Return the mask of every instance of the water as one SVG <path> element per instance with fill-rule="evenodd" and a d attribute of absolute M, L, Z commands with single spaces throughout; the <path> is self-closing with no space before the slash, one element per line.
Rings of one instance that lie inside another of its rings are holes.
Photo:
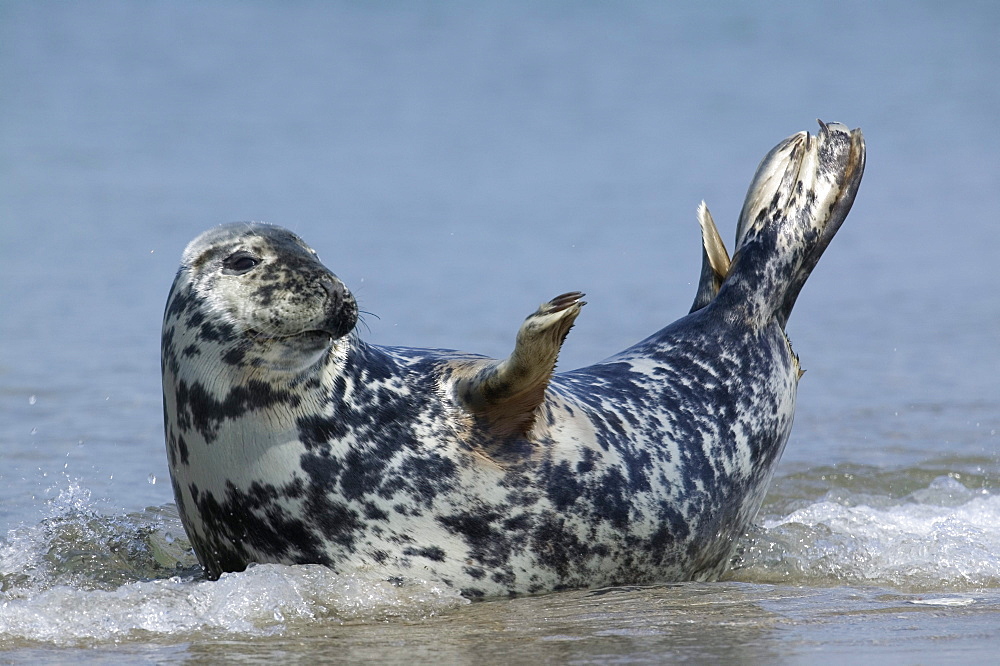
<path fill-rule="evenodd" d="M 0 504 L 0 659 L 18 662 L 137 660 L 480 661 L 486 653 L 513 661 L 646 662 L 679 659 L 805 662 L 821 655 L 903 662 L 989 659 L 1000 610 L 1000 379 L 1000 307 L 992 267 L 1000 239 L 1000 135 L 991 130 L 1000 101 L 1000 11 L 990 3 L 768 4 L 566 3 L 505 5 L 301 3 L 0 3 Z M 371 341 L 507 354 L 518 322 L 540 302 L 572 288 L 587 291 L 589 304 L 566 343 L 561 368 L 598 361 L 687 312 L 700 264 L 694 207 L 705 198 L 728 240 L 756 162 L 774 143 L 818 117 L 865 128 L 870 163 L 854 210 L 804 290 L 788 327 L 804 367 L 795 429 L 754 532 L 743 537 L 734 568 L 723 582 L 574 592 L 472 605 L 431 580 L 395 587 L 358 571 L 339 576 L 315 567 L 262 566 L 212 582 L 201 580 L 172 505 L 162 443 L 158 348 L 162 304 L 185 242 L 213 223 L 260 218 L 296 229 L 360 297 Z"/>

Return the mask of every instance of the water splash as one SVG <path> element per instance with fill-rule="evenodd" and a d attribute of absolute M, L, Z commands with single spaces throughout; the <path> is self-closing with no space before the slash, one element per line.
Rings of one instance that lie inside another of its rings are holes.
<path fill-rule="evenodd" d="M 30 598 L 5 602 L 0 608 L 0 637 L 24 641 L 63 644 L 89 644 L 95 641 L 147 640 L 156 635 L 182 640 L 198 637 L 246 637 L 279 635 L 320 619 L 336 624 L 351 621 L 417 620 L 469 603 L 456 592 L 444 586 L 415 581 L 397 584 L 363 573 L 340 575 L 321 565 L 266 565 L 253 566 L 244 572 L 224 575 L 217 581 L 183 577 L 127 583 L 111 590 L 88 590 L 78 587 L 56 586 Z"/>
<path fill-rule="evenodd" d="M 128 582 L 197 572 L 197 562 L 186 541 L 173 540 L 173 534 L 183 534 L 183 528 L 173 506 L 154 508 L 117 517 L 102 515 L 94 509 L 90 491 L 71 481 L 48 505 L 48 516 L 37 525 L 23 526 L 10 531 L 5 539 L 0 540 L 0 600 L 25 598 L 57 586 L 70 586 L 87 590 L 111 589 Z"/>
<path fill-rule="evenodd" d="M 49 503 L 48 516 L 37 525 L 19 527 L 0 540 L 0 643 L 78 645 L 167 637 L 172 640 L 187 640 L 194 636 L 244 637 L 278 635 L 318 619 L 336 623 L 351 621 L 418 620 L 468 603 L 459 593 L 442 584 L 417 580 L 391 582 L 374 572 L 361 571 L 339 574 L 319 565 L 258 565 L 240 573 L 226 574 L 217 581 L 204 580 L 173 505 L 120 516 L 104 516 L 95 511 L 89 491 L 72 482 Z"/>
<path fill-rule="evenodd" d="M 805 584 L 844 584 L 885 585 L 912 591 L 939 590 L 966 590 L 1000 586 L 1000 497 L 984 489 L 970 490 L 951 476 L 941 476 L 925 487 L 900 498 L 868 493 L 856 497 L 836 489 L 818 500 L 782 516 L 772 517 L 745 538 L 731 577 L 737 580 Z"/>

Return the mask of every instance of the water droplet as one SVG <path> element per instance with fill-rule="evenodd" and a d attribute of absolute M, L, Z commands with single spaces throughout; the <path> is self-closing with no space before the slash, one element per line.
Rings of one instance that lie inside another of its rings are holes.
<path fill-rule="evenodd" d="M 148 483 L 151 485 L 155 485 L 157 481 L 157 479 L 155 475 L 151 473 L 150 473 L 147 478 Z"/>
<path fill-rule="evenodd" d="M 29 405 L 33 405 L 37 403 L 37 399 L 36 395 L 30 395 L 28 401 Z"/>

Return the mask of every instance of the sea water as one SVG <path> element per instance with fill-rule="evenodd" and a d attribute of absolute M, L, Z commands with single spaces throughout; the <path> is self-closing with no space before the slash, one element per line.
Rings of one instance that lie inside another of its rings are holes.
<path fill-rule="evenodd" d="M 478 662 L 482 661 L 653 662 L 676 659 L 808 662 L 823 656 L 905 662 L 990 658 L 1000 615 L 1000 338 L 1000 306 L 993 267 L 1000 240 L 1000 136 L 991 130 L 1000 101 L 1000 12 L 990 3 L 915 4 L 639 3 L 377 3 L 1 3 L 0 15 L 0 661 L 282 661 Z M 163 447 L 158 357 L 161 310 L 184 243 L 214 223 L 260 218 L 297 230 L 360 298 L 365 340 L 506 355 L 519 322 L 542 301 L 572 288 L 587 291 L 588 304 L 566 342 L 560 369 L 597 362 L 684 314 L 693 298 L 701 254 L 694 209 L 704 197 L 728 240 L 756 162 L 782 137 L 813 125 L 816 116 L 864 128 L 870 161 L 854 210 L 804 289 L 787 328 L 804 367 L 795 427 L 755 527 L 740 538 L 731 570 L 722 581 L 570 592 L 472 604 L 436 580 L 384 581 L 368 572 L 262 565 L 210 582 L 202 578 L 172 503 Z"/>

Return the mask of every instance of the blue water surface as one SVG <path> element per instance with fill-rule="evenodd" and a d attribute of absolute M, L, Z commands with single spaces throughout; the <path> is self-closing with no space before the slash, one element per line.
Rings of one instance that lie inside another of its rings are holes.
<path fill-rule="evenodd" d="M 363 337 L 378 343 L 457 348 L 499 356 L 508 353 L 519 321 L 545 299 L 574 288 L 587 292 L 589 304 L 565 345 L 562 369 L 598 361 L 687 312 L 701 258 L 694 209 L 704 197 L 728 239 L 757 160 L 778 140 L 821 119 L 863 127 L 868 143 L 868 168 L 854 210 L 803 292 L 788 328 L 805 368 L 797 421 L 783 466 L 853 463 L 910 467 L 943 456 L 996 460 L 1000 414 L 1000 307 L 993 264 L 1000 245 L 1000 135 L 994 128 L 1000 101 L 1000 6 L 988 2 L 674 3 L 34 2 L 0 1 L 0 454 L 0 531 L 39 519 L 47 498 L 76 481 L 117 511 L 170 503 L 160 418 L 159 329 L 163 303 L 184 244 L 209 225 L 236 220 L 266 220 L 295 229 L 357 294 L 367 317 Z"/>

